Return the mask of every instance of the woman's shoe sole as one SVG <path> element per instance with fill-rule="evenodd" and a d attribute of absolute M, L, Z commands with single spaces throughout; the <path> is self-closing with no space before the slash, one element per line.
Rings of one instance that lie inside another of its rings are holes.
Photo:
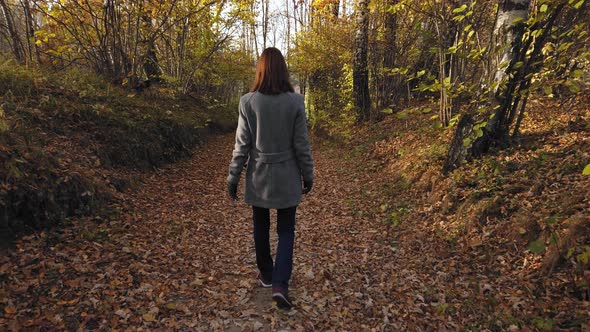
<path fill-rule="evenodd" d="M 273 293 L 272 297 L 273 299 L 276 303 L 279 308 L 282 309 L 290 310 L 292 308 L 292 304 L 291 303 L 283 294 L 279 293 Z"/>
<path fill-rule="evenodd" d="M 270 288 L 272 287 L 272 283 L 267 284 L 263 281 L 260 278 L 259 281 L 260 285 L 264 288 Z"/>

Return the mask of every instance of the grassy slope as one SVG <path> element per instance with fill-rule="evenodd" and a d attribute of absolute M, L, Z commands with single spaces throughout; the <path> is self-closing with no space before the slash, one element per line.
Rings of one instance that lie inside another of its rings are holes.
<path fill-rule="evenodd" d="M 56 73 L 41 73 L 6 62 L 0 66 L 0 104 L 2 108 L 0 138 L 0 232 L 5 238 L 25 229 L 38 229 L 58 223 L 73 215 L 95 213 L 115 194 L 133 184 L 134 173 L 153 168 L 189 155 L 194 147 L 201 141 L 210 123 L 219 127 L 229 127 L 232 115 L 225 112 L 208 111 L 204 104 L 191 99 L 175 99 L 158 87 L 139 93 L 133 93 L 110 85 L 91 75 L 78 72 Z"/>
<path fill-rule="evenodd" d="M 585 312 L 584 305 L 589 298 L 590 214 L 590 176 L 582 176 L 582 170 L 590 161 L 590 112 L 588 100 L 581 100 L 568 112 L 551 100 L 531 102 L 518 144 L 466 164 L 447 177 L 441 176 L 441 167 L 452 132 L 433 128 L 434 120 L 430 120 L 431 114 L 411 114 L 406 120 L 392 115 L 380 123 L 365 128 L 357 133 L 351 158 L 360 158 L 359 169 L 371 172 L 381 181 L 377 191 L 369 185 L 362 189 L 373 202 L 373 215 L 378 221 L 389 223 L 391 240 L 409 244 L 411 254 L 425 258 L 414 269 L 426 271 L 440 265 L 438 273 L 448 276 L 461 271 L 455 289 L 439 289 L 446 295 L 445 306 L 433 308 L 441 315 L 466 314 L 480 317 L 474 321 L 489 321 L 489 329 L 508 328 L 513 324 L 551 330 L 549 326 L 577 329 L 590 319 Z M 460 295 L 466 288 L 482 297 L 479 302 L 466 303 Z M 484 274 L 490 279 L 489 284 L 470 284 L 469 273 Z M 424 294 L 435 293 L 438 286 L 425 286 Z"/>

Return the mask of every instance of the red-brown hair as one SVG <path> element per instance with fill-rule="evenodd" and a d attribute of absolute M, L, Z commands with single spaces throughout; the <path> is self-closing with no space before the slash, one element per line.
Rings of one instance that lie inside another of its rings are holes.
<path fill-rule="evenodd" d="M 281 52 L 277 48 L 269 47 L 262 52 L 257 64 L 255 79 L 251 89 L 251 93 L 257 91 L 264 94 L 279 94 L 285 92 L 295 92 L 289 81 L 289 74 L 285 60 Z"/>

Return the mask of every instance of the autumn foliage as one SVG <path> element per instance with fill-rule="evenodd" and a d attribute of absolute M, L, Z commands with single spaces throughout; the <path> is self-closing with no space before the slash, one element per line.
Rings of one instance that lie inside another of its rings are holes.
<path fill-rule="evenodd" d="M 341 1 L 335 0 L 87 1 L 0 0 L 0 330 L 178 330 L 201 331 L 333 330 L 356 331 L 589 331 L 590 267 L 590 61 L 588 0 L 432 0 Z M 256 287 L 250 208 L 224 199 L 239 97 L 250 88 L 258 55 L 268 46 L 279 47 L 287 60 L 293 86 L 304 95 L 317 169 L 314 191 L 303 200 L 298 217 L 292 294 L 296 308 L 288 314 L 270 305 L 268 292 Z"/>

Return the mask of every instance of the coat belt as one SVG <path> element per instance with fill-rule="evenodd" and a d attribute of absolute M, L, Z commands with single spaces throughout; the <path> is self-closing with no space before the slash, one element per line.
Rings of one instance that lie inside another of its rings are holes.
<path fill-rule="evenodd" d="M 273 163 L 277 163 L 293 159 L 295 158 L 295 153 L 293 149 L 288 150 L 276 153 L 265 153 L 255 150 L 250 150 L 250 158 L 254 160 L 259 162 L 272 164 Z"/>

